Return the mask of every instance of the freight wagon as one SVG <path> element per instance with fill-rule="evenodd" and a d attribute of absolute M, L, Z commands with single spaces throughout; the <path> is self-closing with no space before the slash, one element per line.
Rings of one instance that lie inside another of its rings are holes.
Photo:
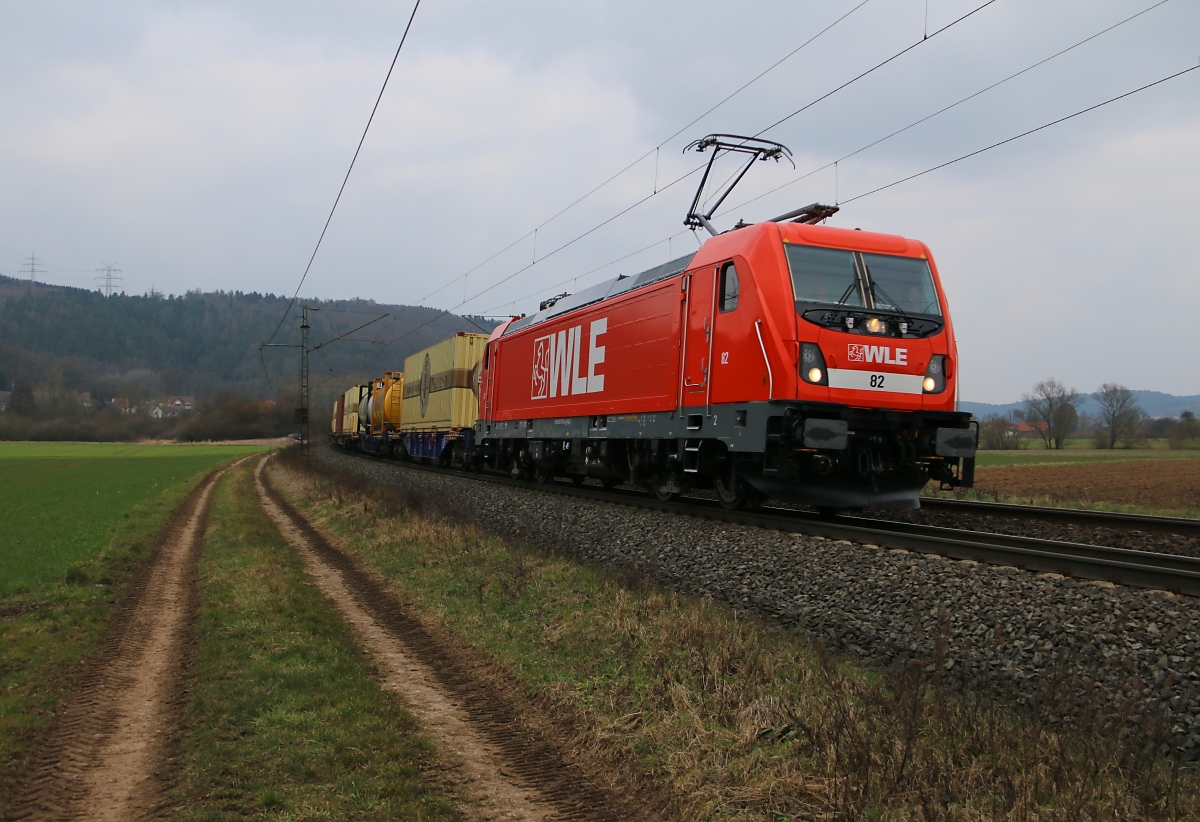
<path fill-rule="evenodd" d="M 335 399 L 331 424 L 331 441 L 336 445 L 343 448 L 358 447 L 359 443 L 359 409 L 362 398 L 368 395 L 370 386 L 356 384 Z"/>
<path fill-rule="evenodd" d="M 460 332 L 456 335 L 405 359 L 405 374 L 408 378 L 403 394 L 403 409 L 399 428 L 407 457 L 449 461 L 455 456 L 460 456 L 473 446 L 474 428 L 478 405 L 479 366 L 488 340 L 488 335 Z"/>

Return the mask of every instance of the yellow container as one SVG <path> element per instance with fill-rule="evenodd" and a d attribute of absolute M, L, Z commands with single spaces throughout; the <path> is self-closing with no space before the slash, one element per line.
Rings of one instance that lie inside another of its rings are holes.
<path fill-rule="evenodd" d="M 437 431 L 474 427 L 478 406 L 479 367 L 489 335 L 460 333 L 407 358 L 405 362 L 405 383 L 403 391 L 403 410 L 400 430 L 404 432 Z"/>
<path fill-rule="evenodd" d="M 361 395 L 362 386 L 353 386 L 345 392 L 342 419 L 342 433 L 348 435 L 355 435 L 358 431 L 360 393 Z"/>

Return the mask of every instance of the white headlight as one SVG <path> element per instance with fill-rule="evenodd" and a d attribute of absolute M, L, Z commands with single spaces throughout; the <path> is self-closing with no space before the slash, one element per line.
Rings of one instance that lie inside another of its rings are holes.
<path fill-rule="evenodd" d="M 924 378 L 923 387 L 924 391 L 928 392 L 932 392 L 936 389 L 937 384 L 934 378 L 928 376 Z"/>
<path fill-rule="evenodd" d="M 813 383 L 820 383 L 824 374 L 820 368 L 814 367 L 809 370 L 808 375 L 809 381 Z"/>

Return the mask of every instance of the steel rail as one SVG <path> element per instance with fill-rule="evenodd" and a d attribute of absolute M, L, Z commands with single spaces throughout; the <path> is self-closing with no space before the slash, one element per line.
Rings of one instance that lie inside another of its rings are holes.
<path fill-rule="evenodd" d="M 1026 519 L 1035 519 L 1049 522 L 1142 531 L 1149 533 L 1200 536 L 1200 520 L 1181 517 L 1157 516 L 1013 504 L 921 497 L 921 509 L 954 513 L 968 513 L 995 516 L 1009 516 Z"/>
<path fill-rule="evenodd" d="M 622 505 L 640 509 L 870 545 L 998 565 L 1143 588 L 1166 590 L 1191 596 L 1200 596 L 1200 559 L 1176 555 L 880 520 L 846 517 L 827 519 L 812 513 L 780 508 L 767 508 L 754 511 L 728 511 L 714 501 L 695 498 L 661 501 L 646 493 L 624 489 L 603 489 L 554 481 L 541 483 L 411 462 L 398 461 L 358 452 L 362 456 L 402 468 L 414 469 L 517 488 Z"/>

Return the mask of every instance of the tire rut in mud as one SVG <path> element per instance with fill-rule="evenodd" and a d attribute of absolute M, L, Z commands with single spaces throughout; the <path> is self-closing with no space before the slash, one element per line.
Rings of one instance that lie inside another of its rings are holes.
<path fill-rule="evenodd" d="M 413 616 L 386 584 L 321 535 L 273 486 L 261 463 L 256 472 L 269 516 L 273 505 L 285 522 L 275 519 L 287 539 L 295 545 L 296 531 L 305 546 L 296 546 L 303 556 L 305 547 L 317 561 L 338 576 L 356 605 L 399 646 L 399 655 L 408 659 L 409 669 L 422 668 L 474 733 L 480 735 L 500 759 L 499 777 L 508 782 L 534 804 L 534 810 L 509 809 L 502 818 L 517 818 L 613 822 L 636 819 L 655 820 L 664 818 L 658 797 L 640 797 L 638 789 L 619 794 L 568 760 L 554 742 L 522 720 L 520 709 L 510 696 L 481 673 L 470 652 L 449 646 Z M 447 743 L 423 727 L 439 749 Z M 414 706 L 414 713 L 420 715 L 420 706 Z M 385 667 L 375 652 L 376 662 Z M 334 596 L 322 585 L 327 596 Z M 394 689 L 404 693 L 403 685 Z"/>
<path fill-rule="evenodd" d="M 29 765 L 17 779 L 5 820 L 75 819 L 122 820 L 157 817 L 163 813 L 170 782 L 171 758 L 186 692 L 184 678 L 192 650 L 189 636 L 197 605 L 196 562 L 210 507 L 211 492 L 228 467 L 211 472 L 170 515 L 150 558 L 132 580 L 110 617 L 108 632 L 99 649 L 81 664 L 81 675 L 34 746 Z"/>

